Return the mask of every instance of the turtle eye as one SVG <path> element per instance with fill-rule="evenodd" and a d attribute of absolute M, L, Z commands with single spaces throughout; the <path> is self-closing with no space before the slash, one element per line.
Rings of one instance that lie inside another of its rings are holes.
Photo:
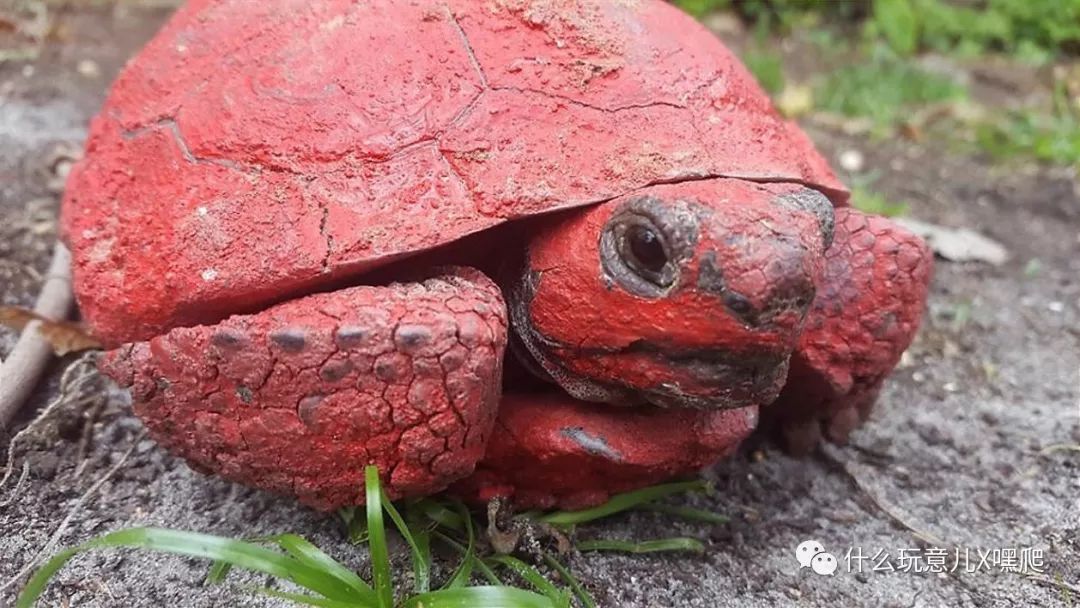
<path fill-rule="evenodd" d="M 632 259 L 628 260 L 631 265 L 658 274 L 668 262 L 668 257 L 661 239 L 657 233 L 648 227 L 638 225 L 630 228 L 626 234 L 627 252 Z"/>
<path fill-rule="evenodd" d="M 666 296 L 678 283 L 681 262 L 692 257 L 694 244 L 697 237 L 697 217 L 689 210 L 688 203 L 678 201 L 671 203 L 647 196 L 630 200 L 620 205 L 607 222 L 600 236 L 599 248 L 601 267 L 608 280 L 635 295 L 647 298 L 657 298 Z"/>

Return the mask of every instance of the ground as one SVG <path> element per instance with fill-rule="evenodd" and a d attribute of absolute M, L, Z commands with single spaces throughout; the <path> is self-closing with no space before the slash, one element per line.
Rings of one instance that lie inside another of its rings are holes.
<path fill-rule="evenodd" d="M 707 472 L 716 493 L 682 500 L 731 515 L 732 523 L 720 526 L 680 523 L 660 514 L 636 513 L 582 528 L 581 536 L 643 538 L 686 535 L 709 539 L 703 556 L 575 555 L 569 563 L 604 607 L 809 606 L 1070 606 L 1080 603 L 1080 425 L 1080 194 L 1075 171 L 1016 164 L 1001 166 L 955 152 L 935 141 L 872 141 L 812 127 L 809 132 L 832 161 L 855 149 L 865 157 L 865 169 L 881 174 L 876 189 L 910 203 L 910 216 L 939 225 L 972 228 L 1005 244 L 1012 257 L 1003 266 L 939 261 L 925 325 L 888 386 L 873 418 L 845 448 L 830 448 L 810 459 L 792 459 L 762 441 Z M 72 354 L 55 365 L 18 422 L 23 426 L 49 402 L 60 402 L 30 436 L 16 443 L 12 474 L 0 488 L 0 602 L 5 605 L 26 580 L 19 571 L 43 548 L 50 552 L 111 530 L 134 525 L 155 525 L 235 536 L 252 536 L 288 531 L 306 535 L 336 557 L 363 569 L 363 551 L 347 543 L 337 519 L 299 507 L 296 503 L 197 474 L 147 440 L 122 395 L 104 385 L 83 363 L 61 376 L 78 358 Z M 32 305 L 55 237 L 55 151 L 80 141 L 111 77 L 168 14 L 163 10 L 120 6 L 62 12 L 38 57 L 0 62 L 0 304 Z M 42 604 L 53 606 L 268 606 L 276 603 L 243 592 L 244 577 L 221 587 L 202 587 L 206 563 L 139 552 L 99 552 L 80 557 L 59 573 Z M 949 567 L 969 549 L 973 572 L 931 573 L 848 571 L 847 553 L 887 551 L 896 567 L 900 550 L 946 548 Z M 1042 549 L 1045 573 L 1018 574 L 978 568 L 978 549 Z M 798 567 L 794 548 L 808 538 L 818 541 L 839 559 L 840 569 L 829 578 Z M 15 334 L 0 329 L 0 359 L 10 353 Z"/>

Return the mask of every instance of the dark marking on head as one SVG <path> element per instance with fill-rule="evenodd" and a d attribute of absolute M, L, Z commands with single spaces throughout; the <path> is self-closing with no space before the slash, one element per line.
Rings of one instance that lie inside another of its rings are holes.
<path fill-rule="evenodd" d="M 751 301 L 744 295 L 728 288 L 721 269 L 717 265 L 715 253 L 710 251 L 705 254 L 699 266 L 698 286 L 702 291 L 719 296 L 727 309 L 746 324 L 753 326 L 757 324 L 757 312 Z"/>
<path fill-rule="evenodd" d="M 404 352 L 409 353 L 413 352 L 429 343 L 432 337 L 431 331 L 428 327 L 421 325 L 403 325 L 398 327 L 394 336 L 396 345 Z"/>
<path fill-rule="evenodd" d="M 298 417 L 308 428 L 315 429 L 317 425 L 317 412 L 325 397 L 322 395 L 310 395 L 301 399 L 298 405 L 297 410 Z"/>
<path fill-rule="evenodd" d="M 594 455 L 600 456 L 616 462 L 620 462 L 624 459 L 622 455 L 611 447 L 604 438 L 590 433 L 579 427 L 569 427 L 562 430 L 562 435 L 572 440 L 587 452 Z"/>
<path fill-rule="evenodd" d="M 817 219 L 823 236 L 824 249 L 828 249 L 833 241 L 835 229 L 835 212 L 833 204 L 824 194 L 812 189 L 806 188 L 796 192 L 785 194 L 776 198 L 774 202 L 786 208 L 812 213 Z"/>
<path fill-rule="evenodd" d="M 222 328 L 215 332 L 211 337 L 211 344 L 219 348 L 231 350 L 237 350 L 242 348 L 248 344 L 248 338 L 244 333 L 238 330 L 227 328 Z"/>
<path fill-rule="evenodd" d="M 235 390 L 237 397 L 245 404 L 251 404 L 253 400 L 254 396 L 252 390 L 246 386 L 242 385 L 238 385 Z"/>
<path fill-rule="evenodd" d="M 306 334 L 304 330 L 296 328 L 285 328 L 287 329 L 278 330 L 270 333 L 270 339 L 282 349 L 289 352 L 299 352 L 306 346 Z"/>
<path fill-rule="evenodd" d="M 369 336 L 370 332 L 363 328 L 355 326 L 342 326 L 335 332 L 335 342 L 339 348 L 344 349 L 356 348 L 362 345 Z"/>
<path fill-rule="evenodd" d="M 723 274 L 717 264 L 715 252 L 709 251 L 703 255 L 699 268 L 698 281 L 698 287 L 705 292 L 717 295 L 721 295 L 725 293 L 726 289 L 726 284 L 724 280 Z"/>
<path fill-rule="evenodd" d="M 336 382 L 346 377 L 354 368 L 352 362 L 347 360 L 339 360 L 337 361 L 330 361 L 323 366 L 320 371 L 320 378 L 327 382 Z"/>

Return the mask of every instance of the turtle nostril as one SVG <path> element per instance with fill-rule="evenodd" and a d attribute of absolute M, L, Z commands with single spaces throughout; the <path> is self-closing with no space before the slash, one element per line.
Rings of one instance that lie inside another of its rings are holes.
<path fill-rule="evenodd" d="M 802 315 L 806 313 L 813 301 L 816 291 L 812 282 L 803 277 L 792 277 L 777 284 L 771 292 L 768 299 L 767 309 L 771 316 L 790 310 Z"/>
<path fill-rule="evenodd" d="M 723 300 L 728 309 L 741 318 L 749 321 L 753 315 L 754 311 L 754 307 L 750 300 L 741 294 L 731 291 L 726 291 L 723 296 Z"/>

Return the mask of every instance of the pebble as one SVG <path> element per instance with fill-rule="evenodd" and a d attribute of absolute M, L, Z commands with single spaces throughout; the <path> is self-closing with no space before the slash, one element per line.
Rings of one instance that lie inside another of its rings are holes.
<path fill-rule="evenodd" d="M 96 78 L 100 76 L 101 70 L 99 66 L 95 61 L 88 59 L 83 59 L 77 63 L 77 70 L 79 74 L 87 78 Z"/>
<path fill-rule="evenodd" d="M 841 152 L 838 159 L 840 166 L 846 171 L 850 173 L 858 173 L 864 168 L 865 162 L 863 154 L 859 151 L 855 149 L 848 149 Z"/>
<path fill-rule="evenodd" d="M 1060 301 L 1055 301 L 1048 303 L 1047 307 L 1051 312 L 1060 313 L 1064 311 L 1064 303 Z"/>

